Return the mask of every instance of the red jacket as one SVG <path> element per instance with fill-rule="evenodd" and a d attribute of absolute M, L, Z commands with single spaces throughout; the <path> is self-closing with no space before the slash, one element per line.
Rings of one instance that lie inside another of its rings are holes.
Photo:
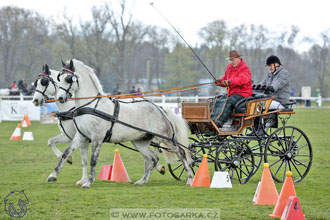
<path fill-rule="evenodd" d="M 225 74 L 220 80 L 222 81 L 225 80 L 229 80 L 230 82 L 229 88 L 229 92 L 228 96 L 231 96 L 235 94 L 240 94 L 245 97 L 252 96 L 252 89 L 251 72 L 248 66 L 244 61 L 242 58 L 241 61 L 236 67 L 231 66 L 233 64 L 229 64 L 226 69 Z"/>

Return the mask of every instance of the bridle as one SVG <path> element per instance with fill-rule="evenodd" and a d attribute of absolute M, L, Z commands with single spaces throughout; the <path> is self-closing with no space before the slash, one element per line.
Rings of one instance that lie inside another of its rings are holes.
<path fill-rule="evenodd" d="M 44 93 L 47 91 L 49 84 L 50 81 L 53 85 L 56 91 L 57 85 L 56 87 L 56 83 L 48 74 L 42 73 L 41 72 L 38 76 L 38 77 L 35 82 L 35 87 L 37 87 L 37 82 L 40 78 L 41 80 L 41 82 L 40 82 L 43 87 L 44 85 L 44 87 L 43 91 L 42 91 L 38 89 L 35 90 L 35 92 L 39 92 L 46 100 L 49 99 L 47 95 Z"/>
<path fill-rule="evenodd" d="M 69 94 L 70 98 L 72 97 L 72 92 L 71 94 L 70 90 L 74 82 L 76 82 L 78 86 L 79 89 L 79 84 L 78 77 L 79 76 L 75 75 L 74 71 L 71 70 L 67 68 L 62 68 L 62 71 L 59 75 L 58 73 L 57 79 L 60 83 L 60 76 L 65 74 L 65 73 L 69 74 L 65 77 L 65 81 L 69 84 L 70 84 L 68 88 L 66 89 L 60 86 L 59 89 L 61 89 L 65 91 L 67 93 L 65 94 Z"/>

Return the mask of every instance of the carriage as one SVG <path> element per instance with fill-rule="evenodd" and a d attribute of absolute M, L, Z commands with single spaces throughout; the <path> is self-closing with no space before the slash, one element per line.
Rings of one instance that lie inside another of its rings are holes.
<path fill-rule="evenodd" d="M 312 146 L 306 134 L 297 127 L 285 125 L 294 112 L 292 108 L 271 110 L 270 107 L 273 97 L 260 93 L 256 93 L 237 102 L 229 121 L 222 128 L 218 128 L 211 119 L 210 104 L 212 100 L 202 100 L 198 103 L 182 103 L 182 116 L 188 123 L 192 134 L 188 144 L 188 136 L 184 120 L 169 110 L 162 109 L 147 100 L 143 99 L 121 104 L 119 109 L 119 101 L 114 99 L 102 99 L 107 96 L 91 96 L 95 94 L 102 94 L 102 87 L 93 70 L 81 62 L 71 60 L 69 64 L 63 63 L 62 72 L 55 72 L 51 75 L 47 65 L 43 74 L 38 74 L 36 94 L 32 101 L 37 105 L 41 104 L 49 95 L 54 96 L 58 88 L 58 106 L 64 108 L 72 91 L 75 92 L 76 100 L 74 111 L 70 106 L 66 106 L 71 119 L 59 124 L 62 134 L 50 139 L 49 145 L 60 160 L 57 166 L 49 176 L 47 182 L 56 181 L 56 175 L 61 169 L 63 164 L 74 150 L 80 147 L 83 167 L 83 177 L 76 184 L 88 189 L 94 180 L 96 162 L 102 142 L 112 142 L 130 148 L 120 142 L 131 141 L 135 147 L 144 156 L 146 168 L 144 176 L 134 184 L 146 184 L 158 160 L 157 154 L 148 149 L 150 145 L 165 152 L 174 153 L 181 159 L 177 162 L 169 161 L 169 170 L 173 177 L 179 180 L 183 177 L 183 173 L 186 173 L 188 186 L 192 182 L 193 174 L 198 167 L 205 153 L 209 162 L 214 164 L 215 171 L 228 171 L 231 179 L 242 184 L 247 182 L 258 169 L 263 160 L 270 164 L 269 168 L 275 181 L 280 182 L 284 181 L 286 171 L 292 170 L 294 182 L 299 182 L 307 175 L 312 163 Z M 91 173 L 87 180 L 87 157 L 89 140 L 92 144 Z M 63 154 L 54 145 L 58 142 L 72 142 Z M 98 121 L 93 128 L 77 123 L 85 123 L 82 119 Z M 137 110 L 142 108 L 154 113 L 146 115 L 140 110 L 141 117 L 136 117 Z M 93 91 L 79 88 L 86 88 L 93 84 Z M 112 130 L 116 122 L 116 133 Z M 283 126 L 278 126 L 279 119 Z M 61 82 L 58 76 L 62 76 L 63 80 Z M 126 113 L 119 116 L 120 111 Z M 157 142 L 152 141 L 155 136 Z M 78 121 L 75 117 L 81 117 Z M 73 133 L 68 134 L 66 130 Z M 144 116 L 144 120 L 139 120 Z M 69 138 L 74 136 L 73 140 Z"/>
<path fill-rule="evenodd" d="M 312 146 L 306 134 L 299 128 L 292 126 L 287 126 L 288 121 L 294 112 L 292 108 L 294 101 L 288 103 L 289 108 L 285 109 L 270 109 L 270 105 L 274 97 L 255 91 L 254 90 L 253 96 L 242 99 L 235 106 L 234 111 L 231 115 L 229 120 L 222 128 L 218 128 L 212 120 L 210 116 L 212 99 L 202 100 L 198 103 L 194 103 L 182 102 L 182 116 L 188 122 L 192 135 L 190 141 L 189 149 L 193 152 L 193 158 L 194 162 L 191 166 L 192 171 L 195 172 L 203 158 L 203 154 L 207 154 L 207 159 L 209 163 L 213 163 L 215 171 L 227 171 L 233 182 L 246 183 L 256 173 L 262 162 L 269 163 L 269 167 L 273 178 L 276 182 L 283 182 L 285 178 L 285 173 L 289 170 L 293 172 L 293 178 L 295 182 L 299 182 L 307 175 L 312 163 Z M 175 179 L 180 180 L 184 172 L 181 162 L 169 165 L 169 170 Z"/>

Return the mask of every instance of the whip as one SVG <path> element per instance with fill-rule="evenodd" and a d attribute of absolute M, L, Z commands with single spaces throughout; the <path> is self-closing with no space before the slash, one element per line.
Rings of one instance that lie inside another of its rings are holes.
<path fill-rule="evenodd" d="M 204 63 L 200 58 L 195 52 L 192 48 L 183 37 L 176 29 L 168 19 L 154 6 L 154 3 L 150 2 L 149 4 L 161 15 L 174 30 L 180 37 L 185 43 L 195 56 L 198 60 L 204 67 L 207 71 L 212 77 L 215 81 L 216 79 L 214 75 L 213 75 Z"/>

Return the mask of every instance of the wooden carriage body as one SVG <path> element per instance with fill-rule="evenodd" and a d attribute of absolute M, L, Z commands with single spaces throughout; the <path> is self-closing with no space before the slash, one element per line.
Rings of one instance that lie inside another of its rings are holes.
<path fill-rule="evenodd" d="M 182 102 L 182 115 L 184 119 L 188 122 L 192 133 L 195 134 L 197 130 L 206 133 L 216 133 L 221 136 L 230 135 L 242 134 L 244 128 L 251 127 L 254 125 L 254 118 L 256 117 L 263 116 L 282 111 L 280 110 L 269 111 L 270 105 L 274 97 L 267 97 L 263 98 L 259 98 L 252 100 L 248 101 L 246 108 L 244 110 L 238 111 L 241 113 L 232 113 L 231 116 L 230 125 L 226 128 L 218 128 L 215 124 L 211 117 L 210 102 L 192 103 Z"/>

